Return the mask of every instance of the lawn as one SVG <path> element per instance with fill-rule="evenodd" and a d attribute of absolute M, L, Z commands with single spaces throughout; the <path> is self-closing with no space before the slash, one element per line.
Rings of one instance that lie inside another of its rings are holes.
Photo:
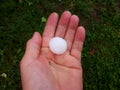
<path fill-rule="evenodd" d="M 86 38 L 83 49 L 82 58 L 83 75 L 84 83 L 83 81 L 84 86 L 84 90 L 119 90 L 120 86 L 120 0 L 65 0 L 11 0 L 1 0 L 0 3 L 0 90 L 21 90 L 21 86 L 20 73 L 19 67 L 20 61 L 23 55 L 24 54 L 26 41 L 32 36 L 33 32 L 37 31 L 41 33 L 41 35 L 44 29 L 45 23 L 45 22 L 47 18 L 50 13 L 55 12 L 59 13 L 59 16 L 64 10 L 68 10 L 70 11 L 74 14 L 78 15 L 80 19 L 80 24 L 84 26 L 86 29 Z"/>

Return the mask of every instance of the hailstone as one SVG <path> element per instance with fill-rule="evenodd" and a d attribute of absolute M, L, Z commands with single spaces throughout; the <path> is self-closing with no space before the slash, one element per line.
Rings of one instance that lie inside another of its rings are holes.
<path fill-rule="evenodd" d="M 61 54 L 65 53 L 65 52 L 67 49 L 67 42 L 62 38 L 58 37 L 54 37 L 50 40 L 49 45 L 50 51 L 51 51 L 55 54 Z"/>

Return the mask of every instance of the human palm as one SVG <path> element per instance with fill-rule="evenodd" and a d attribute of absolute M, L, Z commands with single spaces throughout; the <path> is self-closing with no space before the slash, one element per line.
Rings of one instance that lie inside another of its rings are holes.
<path fill-rule="evenodd" d="M 83 27 L 81 26 L 78 27 L 79 19 L 76 15 L 71 15 L 71 13 L 67 11 L 66 11 L 64 12 L 63 12 L 59 21 L 58 22 L 58 17 L 57 13 L 52 13 L 49 17 L 44 31 L 42 36 L 42 38 L 38 32 L 35 32 L 33 36 L 27 43 L 26 51 L 24 56 L 22 60 L 21 61 L 21 66 L 20 64 L 21 69 L 21 73 L 22 85 L 24 90 L 82 90 L 82 69 L 80 61 L 81 61 L 81 54 L 83 43 L 85 36 L 85 31 Z M 51 38 L 56 37 L 54 36 L 58 36 L 63 38 L 67 41 L 68 47 L 67 51 L 63 54 L 59 55 L 57 55 L 51 52 L 48 45 Z"/>

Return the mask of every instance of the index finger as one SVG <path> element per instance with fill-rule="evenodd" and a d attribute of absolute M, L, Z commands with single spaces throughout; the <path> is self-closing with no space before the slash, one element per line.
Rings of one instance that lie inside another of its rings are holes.
<path fill-rule="evenodd" d="M 42 47 L 44 48 L 48 47 L 50 39 L 54 36 L 55 30 L 57 25 L 58 19 L 58 14 L 56 13 L 52 13 L 48 18 L 44 31 L 42 37 L 43 38 Z"/>

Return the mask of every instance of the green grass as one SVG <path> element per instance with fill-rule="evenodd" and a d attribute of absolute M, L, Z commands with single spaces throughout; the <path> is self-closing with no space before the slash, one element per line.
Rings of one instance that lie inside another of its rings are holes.
<path fill-rule="evenodd" d="M 20 72 L 19 68 L 19 64 L 22 57 L 24 53 L 26 41 L 32 36 L 33 32 L 38 31 L 42 33 L 44 28 L 45 22 L 41 21 L 43 17 L 47 18 L 50 13 L 55 12 L 59 12 L 59 16 L 64 10 L 68 10 L 72 12 L 73 14 L 77 14 L 80 18 L 80 24 L 86 27 L 86 38 L 83 50 L 82 57 L 83 74 L 84 82 L 84 90 L 118 90 L 120 87 L 120 32 L 120 1 L 118 0 L 63 0 L 22 0 L 16 1 L 18 0 L 1 0 L 0 3 L 0 90 L 20 90 L 21 88 Z M 21 1 L 23 1 L 21 3 L 18 1 Z"/>

